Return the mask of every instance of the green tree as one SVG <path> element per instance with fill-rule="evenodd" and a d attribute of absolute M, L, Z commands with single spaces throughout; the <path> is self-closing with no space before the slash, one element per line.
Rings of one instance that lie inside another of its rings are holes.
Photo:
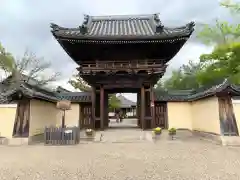
<path fill-rule="evenodd" d="M 91 92 L 92 88 L 91 90 L 91 86 L 90 86 L 77 74 L 76 74 L 67 82 L 70 83 L 75 89 L 85 92 Z"/>
<path fill-rule="evenodd" d="M 92 88 L 77 74 L 75 74 L 69 81 L 69 82 L 75 89 L 85 92 L 91 92 Z M 119 108 L 121 104 L 120 100 L 116 97 L 116 94 L 113 94 L 109 95 L 109 109 L 111 110 L 115 108 Z"/>
<path fill-rule="evenodd" d="M 157 83 L 154 88 L 157 90 L 164 90 L 165 89 L 164 86 L 164 80 L 160 79 Z"/>
<path fill-rule="evenodd" d="M 165 79 L 165 81 L 160 81 L 157 85 L 156 89 L 161 89 L 174 90 L 179 89 L 177 90 L 195 89 L 199 87 L 200 85 L 196 80 L 198 74 L 201 70 L 202 68 L 201 63 L 194 62 L 190 60 L 187 65 L 183 65 L 179 68 L 172 71 L 170 77 Z"/>
<path fill-rule="evenodd" d="M 240 3 L 239 2 L 235 2 L 231 0 L 225 0 L 221 1 L 220 5 L 227 8 L 235 15 L 240 12 Z"/>
<path fill-rule="evenodd" d="M 199 32 L 198 37 L 204 43 L 208 45 L 212 45 L 216 46 L 233 42 L 239 41 L 240 33 L 240 26 L 237 22 L 236 24 L 220 20 L 216 20 L 216 23 L 213 25 L 207 24 L 202 27 Z M 240 3 L 231 1 L 229 0 L 225 0 L 220 2 L 220 5 L 226 8 L 232 12 L 233 14 L 232 18 L 236 17 L 236 20 L 239 19 L 240 5 Z"/>
<path fill-rule="evenodd" d="M 226 78 L 230 79 L 233 83 L 238 84 L 240 84 L 240 42 L 235 42 L 229 44 L 221 45 L 217 46 L 213 51 L 213 52 L 209 54 L 205 54 L 200 57 L 201 61 L 202 62 L 206 64 L 205 68 L 198 74 L 198 81 L 202 84 L 210 84 L 215 81 L 219 81 L 224 79 Z"/>
<path fill-rule="evenodd" d="M 202 70 L 197 77 L 197 81 L 201 84 L 206 85 L 210 85 L 216 82 L 222 81 L 226 78 L 230 79 L 234 83 L 240 84 L 240 58 L 239 54 L 240 48 L 240 28 L 239 24 L 231 24 L 227 22 L 217 20 L 215 26 L 206 25 L 198 36 L 204 43 L 213 45 L 215 47 L 211 53 L 201 55 L 200 60 L 203 66 Z M 233 14 L 233 16 L 239 16 L 240 8 L 240 4 L 232 1 L 227 0 L 221 2 L 221 6 L 228 8 Z"/>
<path fill-rule="evenodd" d="M 180 69 L 176 69 L 171 72 L 171 76 L 164 81 L 163 84 L 164 89 L 169 89 L 167 90 L 174 89 L 183 89 L 183 85 L 184 86 L 182 82 L 183 76 L 182 70 L 179 68 Z"/>
<path fill-rule="evenodd" d="M 14 59 L 14 58 L 11 53 L 7 52 L 5 48 L 0 44 L 0 68 L 2 72 L 1 77 L 1 82 L 4 78 L 5 77 L 9 75 L 9 73 L 10 73 L 16 68 L 15 65 L 16 65 Z"/>
<path fill-rule="evenodd" d="M 109 96 L 109 110 L 111 110 L 112 112 L 112 110 L 120 108 L 121 104 L 120 100 L 117 98 L 116 94 L 112 94 L 110 95 Z"/>
<path fill-rule="evenodd" d="M 225 44 L 227 44 L 231 42 L 238 41 L 239 39 L 240 31 L 240 26 L 238 25 L 231 24 L 227 22 L 216 20 L 216 21 L 215 25 L 205 25 L 202 29 L 198 35 L 198 38 L 207 45 L 211 45 L 215 46 Z"/>
<path fill-rule="evenodd" d="M 228 78 L 233 82 L 240 84 L 240 58 L 239 54 L 240 50 L 239 46 L 240 38 L 240 25 L 219 20 L 217 20 L 215 24 L 211 25 L 207 24 L 202 27 L 201 31 L 198 35 L 198 37 L 201 41 L 207 45 L 210 45 L 214 47 L 213 51 L 210 53 L 201 55 L 200 62 L 196 63 L 191 62 L 191 61 L 187 64 L 182 66 L 178 69 L 173 70 L 171 76 L 164 81 L 157 84 L 157 88 L 164 89 L 194 89 L 202 86 L 211 85 L 223 81 L 223 79 Z M 229 9 L 233 14 L 233 19 L 236 15 L 237 19 L 240 11 L 240 3 L 235 2 L 227 0 L 221 2 L 220 5 Z"/>

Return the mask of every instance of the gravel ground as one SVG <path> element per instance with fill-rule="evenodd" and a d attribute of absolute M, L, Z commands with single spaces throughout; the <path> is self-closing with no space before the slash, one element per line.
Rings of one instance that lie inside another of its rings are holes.
<path fill-rule="evenodd" d="M 212 144 L 208 142 L 197 140 L 197 138 L 186 141 L 173 141 L 161 140 L 154 144 L 150 142 L 144 141 L 136 143 L 98 143 L 82 144 L 75 146 L 63 146 L 55 147 L 38 145 L 32 146 L 12 147 L 0 146 L 0 179 L 4 179 L 8 180 L 12 179 L 33 180 L 37 179 L 58 180 L 68 179 L 91 180 L 109 180 L 130 180 L 132 179 L 137 180 L 150 179 L 152 180 L 169 179 L 173 180 L 178 179 L 201 179 L 205 180 L 210 179 L 219 179 L 234 180 L 240 179 L 240 149 L 232 147 L 224 147 Z"/>

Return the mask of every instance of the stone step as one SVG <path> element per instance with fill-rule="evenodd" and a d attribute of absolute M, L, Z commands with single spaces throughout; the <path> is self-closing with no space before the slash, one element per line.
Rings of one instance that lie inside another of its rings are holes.
<path fill-rule="evenodd" d="M 227 146 L 240 146 L 240 137 L 238 136 L 221 136 L 222 144 L 222 145 Z"/>
<path fill-rule="evenodd" d="M 7 145 L 8 143 L 8 139 L 3 137 L 1 137 L 0 140 L 0 145 Z"/>
<path fill-rule="evenodd" d="M 28 145 L 28 138 L 10 138 L 12 139 L 8 139 L 8 144 L 7 145 L 13 146 Z"/>

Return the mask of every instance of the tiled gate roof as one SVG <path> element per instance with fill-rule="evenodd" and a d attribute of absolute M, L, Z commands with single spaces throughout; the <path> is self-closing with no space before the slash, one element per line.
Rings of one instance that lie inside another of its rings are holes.
<path fill-rule="evenodd" d="M 85 20 L 81 26 L 77 28 L 68 28 L 62 27 L 52 23 L 51 26 L 53 35 L 57 37 L 68 38 L 85 38 L 89 39 L 94 38 L 102 38 L 106 39 L 106 38 L 110 39 L 114 38 L 114 40 L 128 38 L 128 39 L 137 38 L 148 38 L 165 39 L 183 37 L 189 37 L 194 30 L 194 23 L 192 22 L 180 27 L 172 28 L 164 26 L 160 20 L 158 14 L 151 14 L 149 15 L 123 15 L 101 16 L 93 16 L 85 15 Z"/>

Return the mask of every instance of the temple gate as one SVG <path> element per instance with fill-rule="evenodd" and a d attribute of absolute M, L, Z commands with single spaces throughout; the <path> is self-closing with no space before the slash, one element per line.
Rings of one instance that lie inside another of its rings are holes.
<path fill-rule="evenodd" d="M 166 63 L 175 56 L 188 39 L 194 30 L 194 23 L 191 22 L 181 27 L 173 28 L 165 27 L 161 22 L 157 13 L 152 15 L 110 16 L 85 16 L 83 24 L 79 27 L 75 28 L 69 28 L 61 27 L 55 24 L 51 24 L 52 33 L 63 48 L 68 54 L 79 66 L 78 70 L 81 77 L 92 87 L 91 122 L 91 127 L 96 128 L 104 129 L 108 127 L 108 95 L 112 93 L 124 93 L 128 92 L 133 93 L 137 93 L 137 108 L 138 126 L 144 129 L 152 128 L 158 126 L 162 126 L 167 127 L 167 124 L 162 121 L 160 117 L 164 110 L 155 105 L 154 100 L 154 86 L 157 82 L 164 74 L 167 67 Z M 87 108 L 88 116 L 90 111 Z"/>

